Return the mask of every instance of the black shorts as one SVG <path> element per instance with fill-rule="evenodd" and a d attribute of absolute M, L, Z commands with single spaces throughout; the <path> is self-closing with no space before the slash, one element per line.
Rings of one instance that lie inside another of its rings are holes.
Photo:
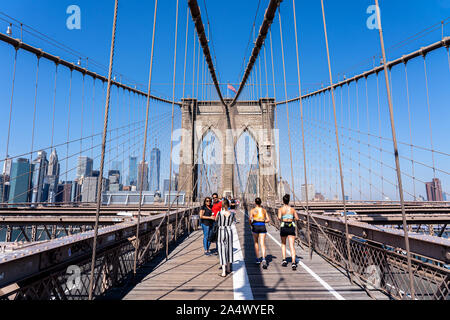
<path fill-rule="evenodd" d="M 257 234 L 263 234 L 267 233 L 266 226 L 264 225 L 252 225 L 252 233 Z"/>
<path fill-rule="evenodd" d="M 280 236 L 283 237 L 292 236 L 296 236 L 296 232 L 295 227 L 292 223 L 285 223 L 285 226 L 280 228 Z"/>

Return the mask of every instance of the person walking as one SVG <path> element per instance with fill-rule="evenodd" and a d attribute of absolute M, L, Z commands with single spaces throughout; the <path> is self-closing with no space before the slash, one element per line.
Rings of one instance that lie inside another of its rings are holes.
<path fill-rule="evenodd" d="M 231 273 L 231 265 L 233 262 L 233 235 L 231 227 L 235 219 L 235 213 L 229 210 L 230 204 L 228 200 L 224 199 L 222 202 L 222 208 L 216 216 L 216 222 L 219 228 L 217 242 L 220 265 L 222 266 L 222 273 L 219 275 L 222 277 L 226 277 L 227 273 Z"/>
<path fill-rule="evenodd" d="M 262 264 L 263 269 L 267 269 L 266 252 L 265 240 L 267 232 L 266 223 L 270 223 L 270 218 L 266 210 L 261 206 L 263 201 L 259 198 L 256 198 L 255 201 L 256 207 L 251 210 L 249 216 L 249 222 L 252 228 L 253 237 L 254 241 L 254 245 L 256 256 L 256 264 Z M 262 253 L 261 258 L 259 254 L 260 248 Z"/>
<path fill-rule="evenodd" d="M 214 223 L 214 219 L 212 211 L 212 200 L 210 197 L 206 197 L 204 201 L 203 206 L 201 207 L 199 215 L 200 215 L 200 220 L 203 231 L 203 244 L 204 250 L 205 255 L 209 255 L 211 254 L 210 249 L 211 242 L 210 241 L 211 231 L 212 233 Z"/>
<path fill-rule="evenodd" d="M 297 268 L 296 253 L 295 248 L 296 230 L 296 226 L 295 221 L 300 220 L 295 210 L 289 205 L 290 199 L 290 195 L 286 194 L 283 198 L 283 206 L 278 211 L 278 218 L 281 222 L 280 229 L 280 234 L 282 246 L 282 259 L 283 257 L 282 266 L 285 267 L 289 264 L 286 259 L 286 244 L 287 240 L 289 241 L 290 253 L 291 253 L 292 269 L 295 271 Z"/>

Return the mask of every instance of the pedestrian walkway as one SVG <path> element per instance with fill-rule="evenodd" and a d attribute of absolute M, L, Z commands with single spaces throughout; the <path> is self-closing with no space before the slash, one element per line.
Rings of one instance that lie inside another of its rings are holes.
<path fill-rule="evenodd" d="M 121 297 L 126 300 L 230 300 L 239 299 L 252 300 L 354 300 L 371 299 L 363 289 L 349 281 L 344 272 L 334 267 L 315 253 L 310 261 L 307 249 L 297 248 L 297 255 L 299 259 L 298 269 L 294 271 L 289 267 L 281 267 L 282 262 L 279 232 L 273 227 L 268 225 L 268 235 L 266 239 L 268 269 L 264 270 L 254 262 L 256 258 L 253 247 L 253 239 L 247 219 L 242 211 L 238 211 L 237 217 L 241 221 L 234 227 L 234 234 L 239 236 L 234 240 L 234 257 L 233 272 L 225 278 L 219 277 L 218 255 L 204 256 L 202 246 L 202 231 L 196 231 L 182 241 L 169 255 L 168 259 L 156 259 L 140 269 L 138 275 L 142 280 Z M 377 298 L 386 299 L 384 295 L 378 293 Z M 211 248 L 216 248 L 214 243 Z"/>

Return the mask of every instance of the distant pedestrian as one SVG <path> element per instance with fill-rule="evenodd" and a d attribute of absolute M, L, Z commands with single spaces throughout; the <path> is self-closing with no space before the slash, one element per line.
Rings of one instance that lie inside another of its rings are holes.
<path fill-rule="evenodd" d="M 206 197 L 204 201 L 203 205 L 200 210 L 200 219 L 204 237 L 203 240 L 203 246 L 205 251 L 205 255 L 210 255 L 210 244 L 211 246 L 210 238 L 214 223 L 214 219 L 212 211 L 212 200 L 210 197 Z"/>
<path fill-rule="evenodd" d="M 290 199 L 290 195 L 286 194 L 283 198 L 283 206 L 278 211 L 278 218 L 281 222 L 280 229 L 280 234 L 282 245 L 282 259 L 283 257 L 282 266 L 286 267 L 288 263 L 286 259 L 286 242 L 288 239 L 290 248 L 292 264 L 292 269 L 295 270 L 297 269 L 296 253 L 295 248 L 296 230 L 296 226 L 295 221 L 300 220 L 295 210 L 289 205 Z"/>
<path fill-rule="evenodd" d="M 236 203 L 235 199 L 232 198 L 230 194 L 228 197 L 228 200 L 230 204 L 230 210 L 236 210 Z"/>
<path fill-rule="evenodd" d="M 233 262 L 233 235 L 231 227 L 235 219 L 235 213 L 229 210 L 230 205 L 227 199 L 222 200 L 222 208 L 220 212 L 216 215 L 216 222 L 219 228 L 217 241 L 219 257 L 220 264 L 222 267 L 222 273 L 219 275 L 222 277 L 226 277 L 227 273 L 231 273 L 231 265 Z"/>
<path fill-rule="evenodd" d="M 263 201 L 259 198 L 256 198 L 255 201 L 256 207 L 250 211 L 249 218 L 249 222 L 251 226 L 254 240 L 254 245 L 256 256 L 256 264 L 262 264 L 263 269 L 267 269 L 266 252 L 265 240 L 267 232 L 266 223 L 270 223 L 270 218 L 266 210 L 261 206 Z M 260 248 L 262 254 L 260 257 Z"/>

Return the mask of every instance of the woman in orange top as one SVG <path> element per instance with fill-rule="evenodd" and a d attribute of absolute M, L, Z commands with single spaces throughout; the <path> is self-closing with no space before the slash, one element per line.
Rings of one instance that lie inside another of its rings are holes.
<path fill-rule="evenodd" d="M 266 227 L 266 223 L 270 223 L 270 218 L 265 209 L 261 207 L 262 202 L 260 198 L 256 198 L 255 201 L 256 207 L 250 211 L 249 218 L 249 222 L 252 227 L 252 231 L 254 240 L 254 245 L 256 256 L 256 262 L 259 266 L 260 263 L 264 269 L 267 269 L 266 255 L 266 251 L 265 240 L 267 232 Z M 260 246 L 261 248 L 262 257 L 259 259 L 259 250 Z"/>

